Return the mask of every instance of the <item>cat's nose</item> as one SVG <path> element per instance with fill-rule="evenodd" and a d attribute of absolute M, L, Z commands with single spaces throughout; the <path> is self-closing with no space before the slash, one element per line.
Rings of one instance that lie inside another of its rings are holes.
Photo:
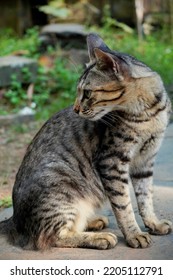
<path fill-rule="evenodd" d="M 79 114 L 80 108 L 79 104 L 75 104 L 73 108 L 73 109 L 75 112 L 75 113 Z"/>

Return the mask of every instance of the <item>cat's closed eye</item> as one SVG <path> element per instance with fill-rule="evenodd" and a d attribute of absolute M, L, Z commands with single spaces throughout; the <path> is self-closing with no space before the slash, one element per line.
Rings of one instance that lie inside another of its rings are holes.
<path fill-rule="evenodd" d="M 92 90 L 88 90 L 87 89 L 83 90 L 83 96 L 85 99 L 89 99 L 91 96 Z"/>

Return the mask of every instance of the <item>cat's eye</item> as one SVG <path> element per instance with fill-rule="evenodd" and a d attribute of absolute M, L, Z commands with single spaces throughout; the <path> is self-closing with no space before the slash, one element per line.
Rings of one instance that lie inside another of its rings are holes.
<path fill-rule="evenodd" d="M 91 95 L 92 91 L 90 90 L 85 90 L 87 89 L 83 90 L 83 94 L 84 98 L 89 99 Z"/>

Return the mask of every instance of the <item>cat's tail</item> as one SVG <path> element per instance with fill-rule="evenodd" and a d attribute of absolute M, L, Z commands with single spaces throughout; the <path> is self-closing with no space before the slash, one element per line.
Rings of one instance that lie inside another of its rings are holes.
<path fill-rule="evenodd" d="M 13 221 L 13 217 L 10 218 L 1 222 L 0 223 L 0 235 L 3 235 L 8 238 L 8 240 L 12 243 L 14 243 L 15 238 L 16 240 L 17 231 L 15 225 Z"/>
<path fill-rule="evenodd" d="M 8 219 L 1 222 L 0 223 L 0 237 L 1 235 L 12 245 L 19 246 L 26 249 L 34 249 L 35 247 L 35 243 L 32 242 L 32 240 L 30 241 L 28 236 L 26 235 L 20 234 L 17 230 L 16 226 L 13 220 L 13 215 L 12 217 Z"/>

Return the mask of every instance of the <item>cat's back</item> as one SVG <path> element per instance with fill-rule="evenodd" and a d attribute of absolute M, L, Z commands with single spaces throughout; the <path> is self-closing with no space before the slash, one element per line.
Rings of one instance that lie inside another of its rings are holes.
<path fill-rule="evenodd" d="M 73 111 L 71 106 L 57 113 L 50 118 L 41 128 L 32 141 L 28 148 L 25 157 L 25 161 L 29 156 L 37 166 L 39 160 L 51 156 L 53 161 L 54 156 L 58 157 L 57 156 L 63 147 L 67 144 L 71 146 L 73 144 L 69 140 L 72 135 L 80 133 L 81 128 L 84 124 L 81 118 L 79 122 L 79 118 Z M 73 141 L 73 139 L 70 140 Z"/>
<path fill-rule="evenodd" d="M 40 178 L 46 176 L 50 176 L 51 172 L 54 173 L 64 167 L 67 171 L 76 169 L 76 165 L 86 166 L 91 160 L 94 150 L 95 150 L 99 140 L 97 136 L 97 125 L 94 123 L 79 117 L 78 115 L 73 112 L 73 108 L 69 107 L 57 113 L 47 121 L 33 139 L 27 150 L 21 165 L 17 174 L 14 189 L 21 185 L 29 185 Z"/>

